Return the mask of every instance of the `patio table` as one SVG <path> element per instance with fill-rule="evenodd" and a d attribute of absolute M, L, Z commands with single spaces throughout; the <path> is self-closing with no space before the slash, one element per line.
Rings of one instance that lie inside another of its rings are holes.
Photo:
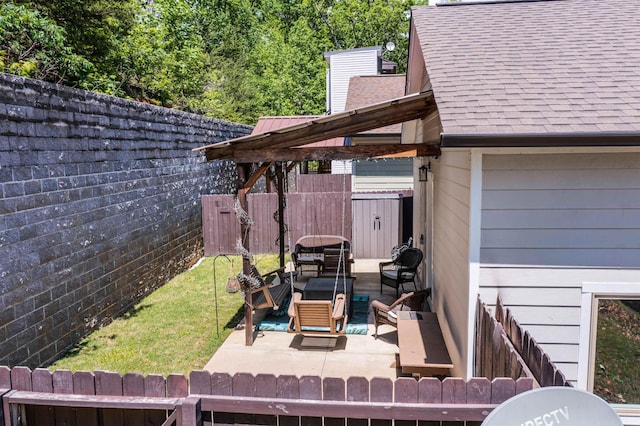
<path fill-rule="evenodd" d="M 303 300 L 330 300 L 332 299 L 336 282 L 335 278 L 325 277 L 314 277 L 309 279 L 303 291 Z M 347 311 L 350 318 L 352 316 L 353 283 L 354 279 L 352 278 L 346 278 L 344 283 L 342 277 L 339 277 L 337 284 L 336 293 L 340 293 L 345 292 L 346 297 Z"/>

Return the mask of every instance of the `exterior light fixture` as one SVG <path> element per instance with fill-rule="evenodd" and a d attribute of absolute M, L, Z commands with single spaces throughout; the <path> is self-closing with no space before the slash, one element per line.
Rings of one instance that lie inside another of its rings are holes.
<path fill-rule="evenodd" d="M 427 182 L 428 180 L 428 173 L 430 170 L 430 162 L 426 165 L 422 165 L 419 169 L 419 181 L 422 182 Z"/>

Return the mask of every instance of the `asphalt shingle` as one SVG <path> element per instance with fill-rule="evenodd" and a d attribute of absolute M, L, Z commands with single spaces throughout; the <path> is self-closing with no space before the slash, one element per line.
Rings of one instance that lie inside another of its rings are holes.
<path fill-rule="evenodd" d="M 508 134 L 553 132 L 640 131 L 640 0 L 555 0 L 550 1 L 472 4 L 452 6 L 413 7 L 413 19 L 445 133 L 470 134 L 491 132 Z"/>

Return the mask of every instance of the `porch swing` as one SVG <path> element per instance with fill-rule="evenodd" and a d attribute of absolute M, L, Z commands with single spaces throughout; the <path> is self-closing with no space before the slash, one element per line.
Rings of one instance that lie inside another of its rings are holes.
<path fill-rule="evenodd" d="M 335 337 L 346 334 L 346 328 L 348 320 L 346 297 L 347 290 L 346 277 L 345 242 L 341 241 L 339 250 L 335 250 L 337 264 L 335 270 L 335 275 L 332 300 L 303 300 L 301 293 L 292 291 L 293 297 L 289 306 L 288 313 L 290 319 L 287 332 L 302 335 Z M 344 235 L 345 225 L 345 213 L 346 175 L 343 180 L 342 217 L 342 235 Z M 341 270 L 343 287 L 342 292 L 338 293 Z M 292 243 L 289 239 L 289 248 Z"/>

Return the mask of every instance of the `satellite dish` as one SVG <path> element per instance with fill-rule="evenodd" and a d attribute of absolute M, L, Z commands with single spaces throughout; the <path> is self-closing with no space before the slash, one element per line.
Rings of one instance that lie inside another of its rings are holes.
<path fill-rule="evenodd" d="M 395 43 L 391 41 L 390 41 L 386 43 L 386 50 L 389 51 L 393 51 L 395 48 Z"/>
<path fill-rule="evenodd" d="M 588 425 L 611 426 L 623 426 L 622 421 L 609 404 L 599 397 L 591 393 L 568 387 L 545 387 L 522 393 L 504 402 L 491 412 L 483 422 L 481 426 L 494 426 L 517 425 L 529 426 L 546 425 L 579 426 Z"/>

